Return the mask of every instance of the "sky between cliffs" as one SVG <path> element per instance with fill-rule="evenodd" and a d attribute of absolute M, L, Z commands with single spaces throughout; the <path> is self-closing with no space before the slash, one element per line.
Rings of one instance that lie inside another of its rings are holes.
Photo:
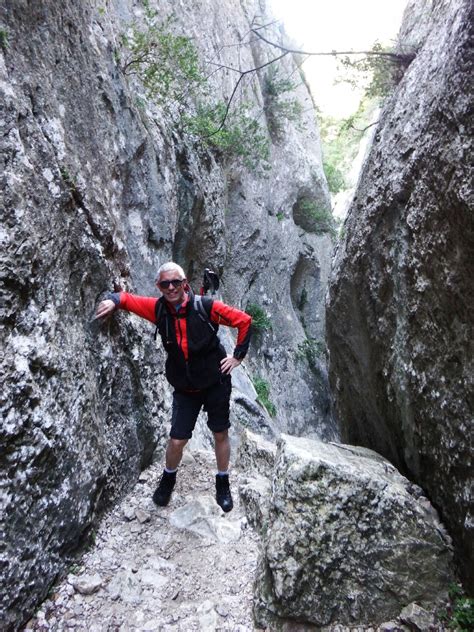
<path fill-rule="evenodd" d="M 287 34 L 298 46 L 310 51 L 353 50 L 369 50 L 377 39 L 383 44 L 388 44 L 395 39 L 407 0 L 270 0 L 270 6 L 275 17 L 283 22 Z M 318 57 L 311 57 L 303 66 L 317 104 L 324 114 L 340 118 L 347 117 L 357 109 L 362 94 L 346 84 L 333 85 L 337 67 L 334 58 Z"/>

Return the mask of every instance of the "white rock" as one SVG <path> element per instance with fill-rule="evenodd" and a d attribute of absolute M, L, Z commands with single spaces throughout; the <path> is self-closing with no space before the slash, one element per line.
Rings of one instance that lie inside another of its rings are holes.
<path fill-rule="evenodd" d="M 72 585 L 76 591 L 83 595 L 90 595 L 96 592 L 103 584 L 103 580 L 97 573 L 92 575 L 83 575 L 79 577 L 74 577 L 71 582 Z"/>
<path fill-rule="evenodd" d="M 213 498 L 209 496 L 202 496 L 187 503 L 183 506 L 173 512 L 170 516 L 170 524 L 176 528 L 189 530 L 205 538 L 216 541 L 224 542 L 234 542 L 240 539 L 241 535 L 241 526 L 240 521 L 233 521 L 222 518 L 222 513 L 220 509 Z"/>
<path fill-rule="evenodd" d="M 160 588 L 164 586 L 168 583 L 168 579 L 163 575 L 153 570 L 148 569 L 144 569 L 138 573 L 139 580 L 143 583 L 153 586 L 155 588 Z"/>
<path fill-rule="evenodd" d="M 136 509 L 135 510 L 135 515 L 138 521 L 138 522 L 142 524 L 150 521 L 151 519 L 151 515 L 147 512 L 139 508 L 138 508 Z"/>
<path fill-rule="evenodd" d="M 128 505 L 125 505 L 122 510 L 124 518 L 128 521 L 132 521 L 136 518 L 135 511 L 133 508 Z"/>

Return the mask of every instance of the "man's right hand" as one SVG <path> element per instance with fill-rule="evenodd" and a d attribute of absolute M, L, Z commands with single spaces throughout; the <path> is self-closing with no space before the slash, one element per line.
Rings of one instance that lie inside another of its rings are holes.
<path fill-rule="evenodd" d="M 95 318 L 102 318 L 107 316 L 111 314 L 116 308 L 115 302 L 110 299 L 105 300 L 101 301 L 97 308 Z"/>

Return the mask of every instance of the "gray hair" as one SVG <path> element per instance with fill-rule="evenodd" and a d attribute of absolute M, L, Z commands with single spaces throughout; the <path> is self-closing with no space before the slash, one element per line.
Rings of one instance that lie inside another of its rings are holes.
<path fill-rule="evenodd" d="M 180 276 L 183 281 L 186 277 L 183 268 L 177 264 L 173 262 L 169 262 L 162 264 L 159 268 L 157 272 L 156 281 L 158 281 L 161 273 L 172 271 L 176 271 Z"/>

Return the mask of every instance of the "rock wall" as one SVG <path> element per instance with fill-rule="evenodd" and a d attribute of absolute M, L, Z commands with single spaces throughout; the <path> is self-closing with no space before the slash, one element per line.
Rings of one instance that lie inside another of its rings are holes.
<path fill-rule="evenodd" d="M 249 520 L 259 531 L 262 541 L 254 592 L 254 611 L 257 625 L 274 630 L 291 629 L 297 621 L 303 624 L 300 629 L 357 629 L 361 626 L 375 627 L 392 620 L 391 629 L 400 629 L 393 620 L 415 606 L 431 612 L 446 601 L 448 585 L 453 581 L 451 541 L 432 506 L 419 488 L 408 481 L 387 461 L 373 451 L 357 447 L 281 435 L 276 452 L 257 436 L 246 432 L 241 448 L 241 461 L 248 480 L 239 488 Z"/>
<path fill-rule="evenodd" d="M 154 345 L 152 326 L 122 312 L 103 325 L 92 320 L 95 304 L 105 290 L 117 289 L 153 295 L 156 268 L 171 257 L 180 260 L 196 286 L 205 264 L 222 273 L 222 299 L 244 308 L 251 301 L 271 313 L 272 328 L 260 336 L 248 361 L 249 373 L 241 372 L 233 419 L 244 424 L 265 424 L 270 435 L 282 429 L 333 437 L 324 359 L 305 347 L 309 338 L 321 341 L 324 329 L 324 297 L 332 239 L 302 221 L 300 200 L 307 199 L 327 211 L 329 202 L 310 97 L 291 55 L 278 62 L 281 75 L 296 77 L 298 86 L 293 92 L 302 109 L 300 121 L 280 120 L 277 132 L 271 127 L 263 75 L 245 82 L 235 104 L 250 102 L 250 115 L 258 118 L 269 146 L 268 168 L 252 167 L 201 146 L 174 127 L 163 107 L 149 99 L 136 76 L 123 74 L 122 37 L 134 22 L 144 25 L 145 3 L 126 0 L 53 3 L 42 0 L 5 0 L 0 9 L 0 38 L 2 246 L 0 265 L 3 297 L 2 366 L 4 424 L 1 429 L 2 511 L 7 546 L 1 552 L 2 586 L 2 621 L 14 628 L 44 595 L 72 551 L 86 539 L 96 512 L 130 486 L 167 434 L 170 395 L 163 375 L 163 353 Z M 210 94 L 228 98 L 238 76 L 234 69 L 250 69 L 278 55 L 255 41 L 248 43 L 250 23 L 257 14 L 265 20 L 263 2 L 149 2 L 165 20 L 174 12 L 169 29 L 195 43 L 201 63 L 218 61 L 224 68 L 209 77 Z M 269 382 L 277 414 L 272 420 L 258 402 L 250 377 L 258 375 Z M 196 111 L 191 97 L 185 104 Z"/>
<path fill-rule="evenodd" d="M 345 225 L 345 237 L 338 248 L 331 277 L 327 315 L 327 338 L 330 351 L 330 377 L 344 441 L 376 449 L 426 490 L 452 534 L 467 583 L 472 587 L 473 554 L 472 501 L 469 490 L 472 483 L 472 383 L 473 255 L 472 186 L 469 170 L 469 157 L 472 153 L 472 18 L 470 2 L 459 0 L 409 3 L 399 39 L 402 51 L 416 50 L 416 56 L 384 107 Z"/>

